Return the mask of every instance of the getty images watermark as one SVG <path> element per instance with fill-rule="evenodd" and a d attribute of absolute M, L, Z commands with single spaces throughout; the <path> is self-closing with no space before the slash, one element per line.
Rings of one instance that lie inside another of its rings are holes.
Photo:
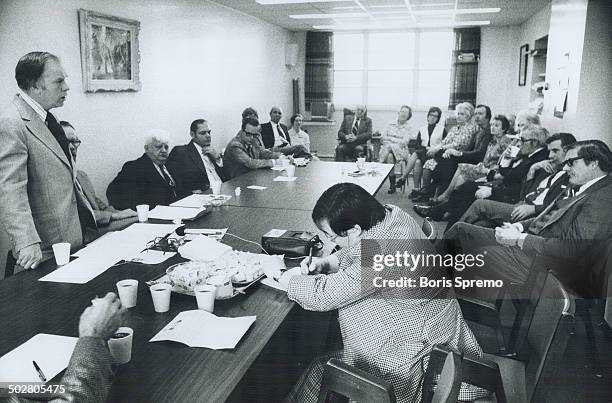
<path fill-rule="evenodd" d="M 409 290 L 428 290 L 430 298 L 437 296 L 431 290 L 448 289 L 466 290 L 485 289 L 500 289 L 504 287 L 504 281 L 500 279 L 490 278 L 491 272 L 487 266 L 487 250 L 481 250 L 476 253 L 439 253 L 428 240 L 401 240 L 362 240 L 361 254 L 362 272 L 362 287 L 370 289 L 393 289 L 401 295 L 410 298 L 417 298 L 422 297 L 420 293 L 406 292 L 402 293 L 400 289 Z"/>

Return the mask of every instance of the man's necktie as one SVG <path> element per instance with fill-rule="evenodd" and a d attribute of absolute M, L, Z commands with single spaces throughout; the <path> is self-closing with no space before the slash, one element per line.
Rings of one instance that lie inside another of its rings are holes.
<path fill-rule="evenodd" d="M 287 139 L 287 137 L 285 133 L 282 129 L 280 124 L 277 124 L 277 131 L 281 140 L 283 144 L 284 145 L 289 143 Z"/>
<path fill-rule="evenodd" d="M 360 120 L 358 119 L 356 119 L 352 129 L 352 135 L 353 133 L 356 137 L 357 136 L 359 123 Z"/>
<path fill-rule="evenodd" d="M 47 116 L 45 121 L 48 128 L 58 142 L 60 146 L 64 152 L 70 164 L 71 164 L 71 160 L 70 155 L 68 141 L 66 137 L 63 129 L 52 114 L 49 112 L 47 112 Z"/>
<path fill-rule="evenodd" d="M 176 186 L 174 181 L 171 177 L 167 172 L 165 166 L 161 166 L 161 171 L 166 182 L 170 188 L 174 197 L 178 196 L 177 195 L 176 190 Z"/>

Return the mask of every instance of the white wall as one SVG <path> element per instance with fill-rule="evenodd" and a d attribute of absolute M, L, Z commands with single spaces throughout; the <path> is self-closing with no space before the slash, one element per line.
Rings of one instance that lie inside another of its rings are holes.
<path fill-rule="evenodd" d="M 190 122 L 196 118 L 204 117 L 212 123 L 214 145 L 220 148 L 239 130 L 241 110 L 247 106 L 255 107 L 265 122 L 271 105 L 280 105 L 285 111 L 287 120 L 292 110 L 292 78 L 299 78 L 302 91 L 300 98 L 303 106 L 305 33 L 295 33 L 205 0 L 106 0 L 53 0 L 53 6 L 46 0 L 1 0 L 0 5 L 0 81 L 0 106 L 10 102 L 17 89 L 14 77 L 14 69 L 19 57 L 33 50 L 47 50 L 59 56 L 67 72 L 71 89 L 64 107 L 53 111 L 59 118 L 73 122 L 83 141 L 79 154 L 79 166 L 88 172 L 99 195 L 104 196 L 106 187 L 125 162 L 143 154 L 142 135 L 149 128 L 163 128 L 171 132 L 174 145 L 187 142 Z M 139 92 L 109 93 L 84 93 L 82 84 L 77 11 L 79 7 L 140 21 L 140 74 L 143 89 Z M 298 66 L 291 68 L 285 67 L 285 47 L 286 43 L 299 43 Z M 0 266 L 4 263 L 4 251 L 0 247 Z"/>

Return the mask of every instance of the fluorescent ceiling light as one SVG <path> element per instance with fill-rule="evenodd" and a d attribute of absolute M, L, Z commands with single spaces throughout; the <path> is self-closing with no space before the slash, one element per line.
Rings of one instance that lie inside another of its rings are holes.
<path fill-rule="evenodd" d="M 478 14 L 493 13 L 497 13 L 502 10 L 498 7 L 494 8 L 479 8 L 463 9 L 431 10 L 422 10 L 414 11 L 414 15 L 434 15 L 457 14 Z"/>
<path fill-rule="evenodd" d="M 257 3 L 264 5 L 270 5 L 289 4 L 312 3 L 336 2 L 348 2 L 352 0 L 256 0 Z"/>
<path fill-rule="evenodd" d="M 489 25 L 491 21 L 468 21 L 454 22 L 450 21 L 446 22 L 445 21 L 428 23 L 419 23 L 415 24 L 407 21 L 408 22 L 390 24 L 386 23 L 354 24 L 317 25 L 313 25 L 313 29 L 337 31 L 346 30 L 375 30 L 402 29 L 425 28 L 433 28 L 467 26 L 480 26 Z"/>
<path fill-rule="evenodd" d="M 423 4 L 415 4 L 412 6 L 416 8 L 425 7 L 430 7 L 449 6 L 454 6 L 455 3 L 451 2 L 449 3 L 439 3 L 427 4 L 429 3 Z"/>
<path fill-rule="evenodd" d="M 295 19 L 322 19 L 349 18 L 353 18 L 366 17 L 370 16 L 366 13 L 360 12 L 353 13 L 329 13 L 311 14 L 307 14 L 289 15 L 290 18 Z"/>
<path fill-rule="evenodd" d="M 332 8 L 335 10 L 360 10 L 362 9 L 358 6 L 337 6 Z"/>

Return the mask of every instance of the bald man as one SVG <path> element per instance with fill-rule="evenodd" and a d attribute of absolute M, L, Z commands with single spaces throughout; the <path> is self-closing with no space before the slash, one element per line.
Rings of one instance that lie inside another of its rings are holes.
<path fill-rule="evenodd" d="M 364 157 L 366 150 L 366 142 L 372 138 L 372 121 L 367 115 L 367 109 L 365 105 L 356 105 L 354 115 L 346 115 L 338 133 L 338 139 L 340 143 L 336 149 L 336 161 L 353 161 L 358 157 Z"/>

